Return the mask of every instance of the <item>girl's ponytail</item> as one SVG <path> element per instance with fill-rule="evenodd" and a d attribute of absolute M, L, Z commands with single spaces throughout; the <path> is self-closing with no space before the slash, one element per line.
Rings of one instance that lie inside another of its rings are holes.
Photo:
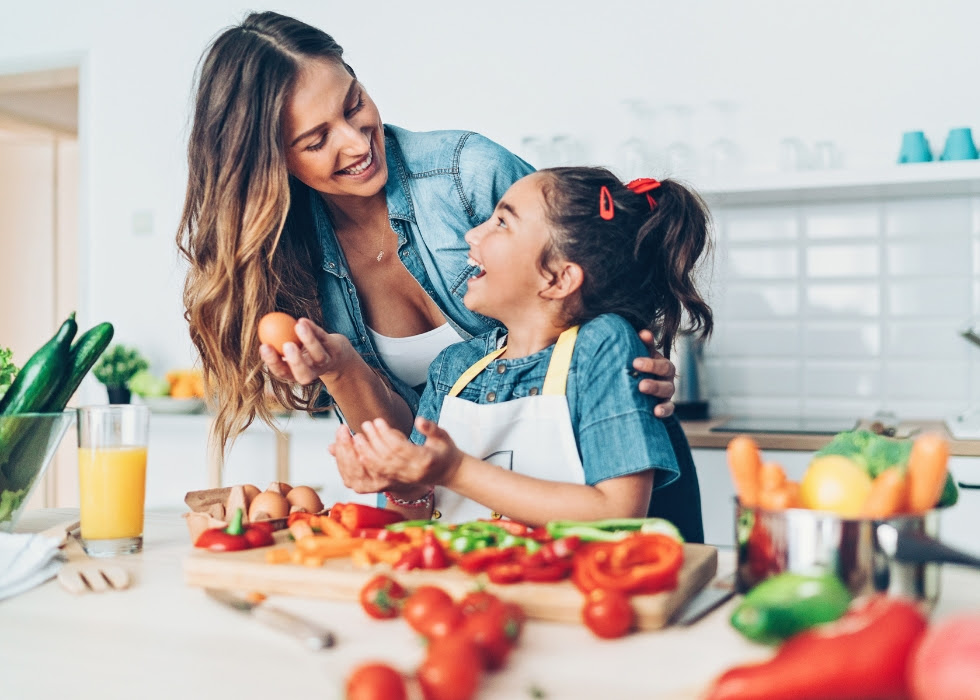
<path fill-rule="evenodd" d="M 710 246 L 710 214 L 704 201 L 694 192 L 676 181 L 644 179 L 625 185 L 605 168 L 567 167 L 540 171 L 550 178 L 543 191 L 548 217 L 554 228 L 551 245 L 542 254 L 541 267 L 548 270 L 551 259 L 558 257 L 578 264 L 585 272 L 578 307 L 567 309 L 570 323 L 582 323 L 606 312 L 622 315 L 637 329 L 651 329 L 659 346 L 667 356 L 681 325 L 707 339 L 713 328 L 712 312 L 698 288 L 699 261 Z"/>

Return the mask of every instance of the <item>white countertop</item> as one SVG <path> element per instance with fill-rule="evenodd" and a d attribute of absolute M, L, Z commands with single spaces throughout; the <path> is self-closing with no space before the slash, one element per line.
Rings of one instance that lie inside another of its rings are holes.
<path fill-rule="evenodd" d="M 337 646 L 318 652 L 308 651 L 300 642 L 207 598 L 203 591 L 183 584 L 182 561 L 191 548 L 181 512 L 147 512 L 144 553 L 112 560 L 129 567 L 135 582 L 128 591 L 72 596 L 53 580 L 33 590 L 0 603 L 0 693 L 5 700 L 72 698 L 100 700 L 248 698 L 342 698 L 344 677 L 358 664 L 369 659 L 382 660 L 408 673 L 420 663 L 424 651 L 418 638 L 402 620 L 373 621 L 354 603 L 271 596 L 277 606 L 305 615 L 335 632 Z M 598 640 L 582 625 L 528 621 L 523 639 L 502 671 L 482 676 L 478 698 L 529 699 L 532 686 L 543 690 L 546 698 L 692 698 L 716 675 L 733 664 L 765 658 L 771 651 L 743 640 L 726 622 L 736 601 L 731 601 L 693 626 L 638 633 L 613 641 Z M 941 599 L 933 615 L 934 620 L 958 610 L 978 608 L 980 573 L 957 567 L 944 567 Z M 78 516 L 75 509 L 50 509 L 25 513 L 17 531 L 34 532 Z M 727 575 L 735 566 L 732 552 L 720 551 L 719 572 Z"/>

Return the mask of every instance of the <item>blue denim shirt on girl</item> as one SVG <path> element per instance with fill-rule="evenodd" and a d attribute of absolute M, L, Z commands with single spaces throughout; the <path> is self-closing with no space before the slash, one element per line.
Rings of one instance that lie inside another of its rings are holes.
<path fill-rule="evenodd" d="M 467 280 L 476 272 L 467 262 L 469 246 L 464 240 L 465 232 L 489 219 L 499 199 L 514 182 L 535 170 L 529 164 L 492 141 L 473 132 L 455 131 L 413 132 L 385 124 L 385 142 L 388 177 L 385 189 L 391 226 L 398 237 L 398 255 L 411 274 L 442 311 L 451 325 L 465 339 L 482 334 L 501 324 L 467 309 L 463 303 Z M 394 375 L 379 356 L 367 328 L 349 270 L 321 197 L 306 187 L 322 255 L 318 284 L 326 331 L 347 335 L 356 350 L 369 365 L 383 372 L 394 389 L 406 400 L 414 414 L 418 410 L 418 393 Z"/>

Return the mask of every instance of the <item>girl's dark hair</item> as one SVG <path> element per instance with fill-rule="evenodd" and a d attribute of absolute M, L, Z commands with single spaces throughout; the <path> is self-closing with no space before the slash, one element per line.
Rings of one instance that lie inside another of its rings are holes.
<path fill-rule="evenodd" d="M 238 25 L 227 29 L 214 39 L 198 66 L 197 90 L 188 148 L 188 179 L 184 207 L 177 235 L 177 247 L 189 263 L 183 297 L 191 338 L 199 353 L 206 386 L 216 412 L 214 439 L 222 446 L 258 416 L 270 423 L 272 414 L 265 400 L 267 382 L 280 403 L 298 409 L 311 409 L 319 393 L 315 383 L 294 393 L 291 386 L 264 372 L 258 352 L 257 325 L 263 314 L 276 310 L 318 321 L 322 317 L 315 276 L 316 244 L 296 187 L 288 171 L 281 117 L 301 69 L 313 59 L 339 61 L 353 77 L 354 72 L 343 60 L 343 49 L 329 34 L 298 20 L 272 12 L 251 13 Z"/>
<path fill-rule="evenodd" d="M 560 167 L 540 171 L 547 179 L 543 189 L 548 218 L 552 226 L 551 243 L 542 254 L 541 267 L 547 271 L 552 260 L 561 259 L 578 264 L 584 272 L 580 306 L 566 309 L 571 324 L 581 323 L 605 313 L 616 313 L 627 319 L 636 330 L 650 329 L 666 356 L 682 323 L 682 315 L 686 310 L 688 329 L 707 339 L 713 328 L 712 312 L 696 285 L 696 266 L 703 253 L 710 248 L 710 213 L 701 197 L 675 180 L 666 180 L 648 193 L 636 194 L 607 169 L 590 167 Z M 600 217 L 600 189 L 606 186 L 613 199 L 613 218 L 606 220 Z M 646 194 L 655 200 L 652 210 Z"/>

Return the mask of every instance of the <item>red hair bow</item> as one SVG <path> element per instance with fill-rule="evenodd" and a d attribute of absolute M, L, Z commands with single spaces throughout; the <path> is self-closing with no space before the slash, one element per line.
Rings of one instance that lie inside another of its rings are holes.
<path fill-rule="evenodd" d="M 637 194 L 646 194 L 646 198 L 651 210 L 656 206 L 656 201 L 649 193 L 650 191 L 660 187 L 661 182 L 653 178 L 636 178 L 625 185 L 628 189 Z"/>

